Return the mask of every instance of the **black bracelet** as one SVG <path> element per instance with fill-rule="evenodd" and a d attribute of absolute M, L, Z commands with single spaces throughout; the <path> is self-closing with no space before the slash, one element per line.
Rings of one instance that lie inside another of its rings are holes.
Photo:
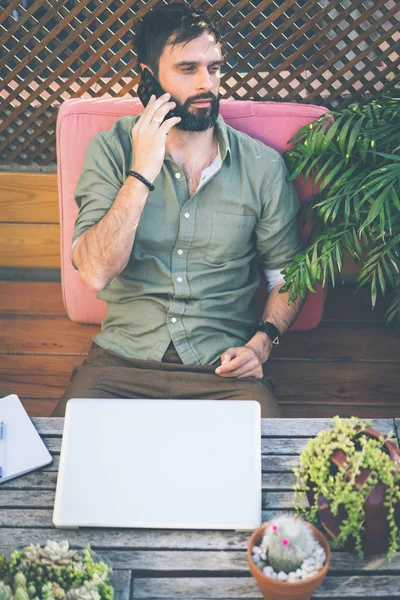
<path fill-rule="evenodd" d="M 150 191 L 154 191 L 155 190 L 155 186 L 148 180 L 143 176 L 135 171 L 130 170 L 129 172 L 128 170 L 128 175 L 135 177 L 143 183 L 148 187 Z"/>

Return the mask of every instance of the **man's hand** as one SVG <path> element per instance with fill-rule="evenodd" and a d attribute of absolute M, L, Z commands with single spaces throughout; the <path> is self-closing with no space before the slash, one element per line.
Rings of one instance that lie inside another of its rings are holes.
<path fill-rule="evenodd" d="M 138 172 L 152 182 L 158 175 L 162 167 L 165 155 L 166 139 L 168 132 L 182 119 L 179 117 L 173 117 L 163 121 L 168 112 L 175 107 L 175 102 L 169 101 L 170 93 L 165 93 L 159 99 L 153 95 L 140 117 L 132 129 L 132 139 L 134 151 L 134 162 L 132 169 Z"/>
<path fill-rule="evenodd" d="M 267 360 L 272 350 L 272 343 L 268 336 L 262 332 L 257 332 L 249 342 L 245 346 L 227 349 L 221 356 L 221 366 L 215 369 L 215 373 L 223 377 L 246 377 L 253 376 L 257 378 L 263 378 L 263 373 L 262 364 Z"/>

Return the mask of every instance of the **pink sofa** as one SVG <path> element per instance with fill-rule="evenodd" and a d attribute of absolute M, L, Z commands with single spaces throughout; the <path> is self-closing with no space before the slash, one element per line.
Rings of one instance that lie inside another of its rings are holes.
<path fill-rule="evenodd" d="M 106 314 L 106 304 L 82 284 L 70 261 L 70 253 L 74 222 L 78 212 L 74 199 L 74 192 L 82 167 L 85 151 L 89 140 L 97 133 L 111 128 L 115 120 L 125 115 L 136 115 L 142 111 L 142 105 L 137 98 L 114 98 L 72 99 L 63 102 L 58 114 L 57 127 L 58 184 L 61 233 L 61 264 L 63 299 L 67 315 L 75 322 L 99 324 Z M 288 148 L 288 141 L 298 129 L 314 120 L 327 110 L 322 107 L 304 104 L 227 100 L 221 100 L 221 113 L 227 124 L 260 140 L 282 153 Z M 306 303 L 291 330 L 307 330 L 315 327 L 319 324 L 322 314 L 327 290 L 319 287 L 316 294 L 309 294 Z M 311 194 L 311 184 L 298 177 L 295 184 L 301 203 Z M 256 293 L 256 304 L 260 309 L 266 296 L 266 287 L 264 283 Z M 304 239 L 311 228 L 311 222 L 301 229 Z"/>

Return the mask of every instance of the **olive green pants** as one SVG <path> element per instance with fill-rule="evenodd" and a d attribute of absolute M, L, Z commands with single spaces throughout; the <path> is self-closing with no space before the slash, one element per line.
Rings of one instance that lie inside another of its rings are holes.
<path fill-rule="evenodd" d="M 261 379 L 253 377 L 227 378 L 216 375 L 215 370 L 219 362 L 213 365 L 198 366 L 184 365 L 172 344 L 168 348 L 161 362 L 126 358 L 104 349 L 93 343 L 91 350 L 82 365 L 73 369 L 70 385 L 56 406 L 52 416 L 64 416 L 67 402 L 70 398 L 84 398 L 177 399 L 256 400 L 261 404 L 261 417 L 280 417 L 281 413 L 272 391 L 272 380 L 266 375 Z"/>

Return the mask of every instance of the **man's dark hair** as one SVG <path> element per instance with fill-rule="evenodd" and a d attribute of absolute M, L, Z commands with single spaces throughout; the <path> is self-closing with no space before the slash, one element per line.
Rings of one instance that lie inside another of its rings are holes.
<path fill-rule="evenodd" d="M 159 60 L 170 38 L 173 46 L 181 44 L 185 44 L 202 35 L 204 31 L 210 32 L 221 45 L 223 50 L 224 45 L 220 31 L 203 11 L 193 8 L 185 2 L 175 2 L 168 5 L 157 6 L 154 10 L 149 11 L 135 27 L 136 36 L 135 45 L 138 59 L 138 63 L 144 63 L 151 68 L 155 76 L 158 76 Z"/>

